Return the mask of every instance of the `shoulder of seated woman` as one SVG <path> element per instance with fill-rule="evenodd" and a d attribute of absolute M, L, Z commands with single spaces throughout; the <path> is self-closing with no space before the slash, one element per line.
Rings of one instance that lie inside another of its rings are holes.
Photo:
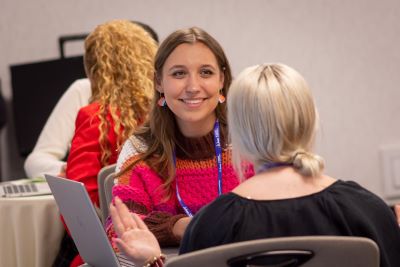
<path fill-rule="evenodd" d="M 135 154 L 139 154 L 142 153 L 147 150 L 148 147 L 146 143 L 139 137 L 135 135 L 133 135 L 129 137 L 126 143 Z"/>
<path fill-rule="evenodd" d="M 242 197 L 257 200 L 279 200 L 304 197 L 322 192 L 333 184 L 337 180 L 331 177 L 324 175 L 315 178 L 305 177 L 292 173 L 288 175 L 270 174 L 259 174 L 254 176 L 245 181 L 235 188 L 232 192 Z M 308 179 L 314 179 L 312 181 Z M 268 188 L 268 190 L 264 189 Z"/>
<path fill-rule="evenodd" d="M 124 168 L 123 167 L 123 166 L 134 159 L 135 158 L 142 153 L 147 149 L 147 145 L 140 139 L 132 134 L 125 142 L 119 154 L 117 162 L 116 170 L 117 172 Z"/>

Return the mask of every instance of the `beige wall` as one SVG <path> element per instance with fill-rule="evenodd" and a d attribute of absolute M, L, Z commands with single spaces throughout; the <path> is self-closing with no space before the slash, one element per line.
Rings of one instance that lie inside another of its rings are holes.
<path fill-rule="evenodd" d="M 1 0 L 0 15 L 0 75 L 5 96 L 10 99 L 10 88 L 9 65 L 19 63 L 54 58 L 58 56 L 56 37 L 65 34 L 88 32 L 97 24 L 113 18 L 126 18 L 146 22 L 155 28 L 162 39 L 174 29 L 195 25 L 203 27 L 218 39 L 224 47 L 232 65 L 235 74 L 248 65 L 264 62 L 283 62 L 296 68 L 306 77 L 314 91 L 322 122 L 320 135 L 317 141 L 317 150 L 327 161 L 327 171 L 330 175 L 344 179 L 353 179 L 380 195 L 384 197 L 382 167 L 379 151 L 381 145 L 400 144 L 400 77 L 399 73 L 400 57 L 400 2 L 395 0 L 334 0 L 208 0 L 198 1 L 176 0 L 120 0 L 116 1 L 100 0 L 62 0 L 47 1 Z M 12 135 L 9 130 L 2 135 L 3 172 L 9 179 L 23 176 L 21 161 L 15 155 Z M 398 160 L 396 169 L 400 172 Z"/>

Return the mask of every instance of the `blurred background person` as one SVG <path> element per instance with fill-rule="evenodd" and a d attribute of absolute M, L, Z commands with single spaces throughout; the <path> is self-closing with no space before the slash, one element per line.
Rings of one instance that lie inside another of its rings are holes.
<path fill-rule="evenodd" d="M 43 177 L 45 173 L 49 174 L 65 176 L 66 159 L 71 145 L 71 141 L 75 131 L 75 122 L 79 109 L 89 104 L 92 93 L 89 79 L 85 78 L 74 81 L 57 103 L 49 117 L 42 131 L 32 152 L 29 154 L 24 163 L 24 167 L 27 177 L 32 178 Z M 140 26 L 149 33 L 152 38 L 158 43 L 159 39 L 157 33 L 148 25 L 144 23 L 136 21 L 131 22 Z"/>
<path fill-rule="evenodd" d="M 75 132 L 72 140 L 66 168 L 66 178 L 84 183 L 93 203 L 98 206 L 99 202 L 98 195 L 97 174 L 102 167 L 115 163 L 121 146 L 134 130 L 146 120 L 153 95 L 153 77 L 154 73 L 153 62 L 157 47 L 156 41 L 140 26 L 127 20 L 114 20 L 100 25 L 86 38 L 85 43 L 84 63 L 87 76 L 90 81 L 91 93 L 89 104 L 79 110 L 75 123 Z M 71 266 L 76 266 L 82 263 L 79 256 L 75 258 L 77 252 L 72 240 L 69 235 L 65 235 L 61 245 L 60 252 L 54 264 L 56 266 L 68 266 L 72 259 L 76 258 Z"/>

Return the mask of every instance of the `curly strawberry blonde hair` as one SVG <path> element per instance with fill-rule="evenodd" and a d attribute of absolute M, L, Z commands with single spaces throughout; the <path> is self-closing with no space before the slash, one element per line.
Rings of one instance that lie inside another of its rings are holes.
<path fill-rule="evenodd" d="M 97 115 L 100 121 L 99 129 L 100 133 L 99 140 L 101 151 L 101 161 L 103 166 L 108 165 L 108 161 L 111 155 L 108 133 L 111 127 L 111 122 L 106 119 L 109 114 L 114 122 L 113 130 L 117 137 L 117 148 L 120 149 L 121 145 L 146 118 L 154 94 L 153 85 L 154 70 L 153 63 L 157 47 L 156 43 L 142 27 L 128 20 L 115 20 L 97 26 L 93 32 L 85 39 L 85 48 L 84 63 L 86 73 L 91 83 L 92 96 L 90 102 L 97 102 L 100 108 Z"/>

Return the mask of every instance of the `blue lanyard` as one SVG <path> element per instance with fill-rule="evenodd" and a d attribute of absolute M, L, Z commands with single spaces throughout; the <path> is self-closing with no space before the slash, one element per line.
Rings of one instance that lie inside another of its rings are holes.
<path fill-rule="evenodd" d="M 214 139 L 214 146 L 215 150 L 216 158 L 218 173 L 218 194 L 221 195 L 222 193 L 222 150 L 220 140 L 220 129 L 218 119 L 217 119 L 214 125 L 213 133 Z M 189 208 L 184 202 L 180 195 L 178 186 L 178 182 L 176 180 L 176 195 L 179 202 L 181 206 L 185 212 L 189 217 L 193 217 L 193 214 Z M 176 167 L 176 157 L 175 152 L 173 156 L 174 164 Z"/>
<path fill-rule="evenodd" d="M 262 165 L 261 166 L 258 170 L 257 173 L 260 173 L 272 168 L 286 166 L 291 166 L 292 164 L 293 163 L 276 162 L 269 162 L 271 163 L 266 163 Z"/>

